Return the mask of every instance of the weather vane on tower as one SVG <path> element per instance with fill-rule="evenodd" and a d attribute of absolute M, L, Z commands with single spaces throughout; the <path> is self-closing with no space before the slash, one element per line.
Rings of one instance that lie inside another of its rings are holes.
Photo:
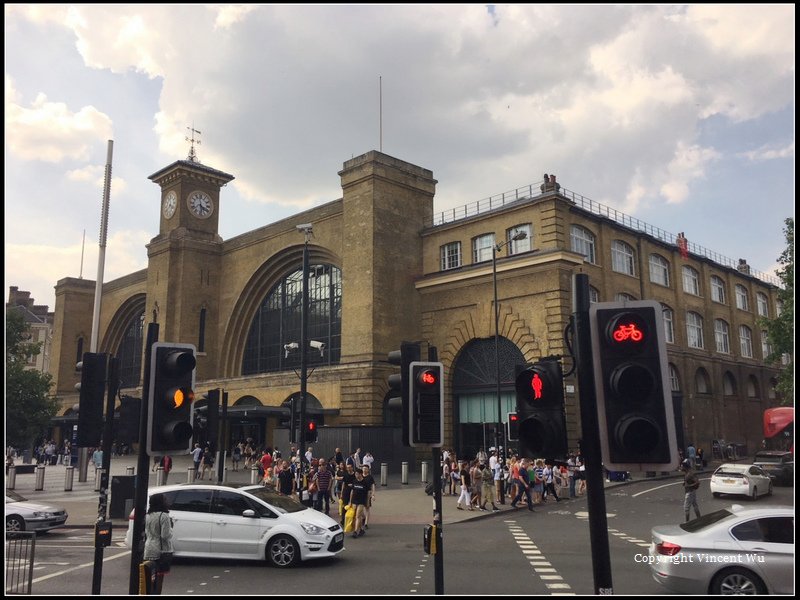
<path fill-rule="evenodd" d="M 187 126 L 191 133 L 191 138 L 186 136 L 185 140 L 191 142 L 190 151 L 187 160 L 199 163 L 199 159 L 194 149 L 195 143 L 200 146 L 201 142 L 199 139 L 195 139 L 195 134 L 201 135 L 202 133 L 198 130 L 194 129 L 193 124 L 191 128 Z"/>

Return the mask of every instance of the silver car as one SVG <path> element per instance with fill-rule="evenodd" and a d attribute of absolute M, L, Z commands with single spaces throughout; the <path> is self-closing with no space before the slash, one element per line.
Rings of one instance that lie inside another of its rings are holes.
<path fill-rule="evenodd" d="M 13 490 L 5 490 L 5 510 L 6 532 L 30 531 L 43 532 L 64 526 L 68 516 L 67 511 L 63 508 L 57 506 L 30 501 Z"/>
<path fill-rule="evenodd" d="M 715 594 L 794 594 L 794 510 L 790 507 L 745 508 L 736 504 L 726 509 L 719 510 L 683 524 L 658 526 L 652 529 L 652 540 L 648 557 L 642 557 L 649 565 L 654 579 L 673 592 L 696 595 Z"/>
<path fill-rule="evenodd" d="M 759 495 L 773 495 L 773 483 L 771 477 L 762 469 L 755 465 L 727 463 L 722 465 L 713 473 L 710 483 L 710 488 L 714 497 L 718 497 L 722 494 L 744 495 L 755 501 Z"/>

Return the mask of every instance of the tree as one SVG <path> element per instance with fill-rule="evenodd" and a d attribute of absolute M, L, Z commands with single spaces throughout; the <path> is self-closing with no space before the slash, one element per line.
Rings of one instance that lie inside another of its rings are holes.
<path fill-rule="evenodd" d="M 30 335 L 30 328 L 19 311 L 9 310 L 6 317 L 6 435 L 7 443 L 16 447 L 29 448 L 36 438 L 45 433 L 58 409 L 58 401 L 48 395 L 53 380 L 50 374 L 26 369 L 29 357 L 38 355 L 41 351 L 41 344 L 28 342 Z"/>
<path fill-rule="evenodd" d="M 789 358 L 780 373 L 776 390 L 781 395 L 783 404 L 793 404 L 794 397 L 793 388 L 793 367 L 794 327 L 794 218 L 786 218 L 784 231 L 786 238 L 787 246 L 777 261 L 783 266 L 775 272 L 784 286 L 778 290 L 777 297 L 782 310 L 774 319 L 764 318 L 760 319 L 760 323 L 766 330 L 773 353 L 766 359 L 770 361 L 780 361 L 784 355 Z"/>

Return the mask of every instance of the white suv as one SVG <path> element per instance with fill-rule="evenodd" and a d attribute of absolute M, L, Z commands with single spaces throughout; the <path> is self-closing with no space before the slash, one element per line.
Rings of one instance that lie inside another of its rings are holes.
<path fill-rule="evenodd" d="M 173 527 L 173 543 L 176 557 L 199 557 L 212 558 L 266 560 L 276 567 L 292 567 L 302 560 L 334 556 L 343 550 L 344 533 L 339 523 L 322 513 L 304 506 L 292 498 L 280 495 L 260 485 L 178 484 L 148 489 L 148 497 L 158 493 L 165 494 Z M 133 512 L 130 513 L 126 544 L 131 549 L 133 534 Z"/>

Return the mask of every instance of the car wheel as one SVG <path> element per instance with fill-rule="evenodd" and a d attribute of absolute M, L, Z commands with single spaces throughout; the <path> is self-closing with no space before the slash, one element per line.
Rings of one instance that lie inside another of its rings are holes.
<path fill-rule="evenodd" d="M 751 498 L 753 501 L 757 500 L 758 496 L 758 491 L 757 487 L 754 487 L 752 491 Z"/>
<path fill-rule="evenodd" d="M 10 515 L 6 517 L 6 532 L 18 532 L 25 531 L 25 522 L 23 518 L 18 515 Z"/>
<path fill-rule="evenodd" d="M 712 581 L 710 594 L 719 595 L 758 595 L 766 594 L 767 590 L 760 578 L 750 571 L 746 569 L 737 567 L 733 567 L 725 570 L 717 574 Z"/>
<path fill-rule="evenodd" d="M 288 535 L 278 535 L 270 540 L 267 546 L 267 559 L 271 565 L 280 568 L 287 568 L 296 565 L 300 559 L 300 548 L 296 541 Z"/>

